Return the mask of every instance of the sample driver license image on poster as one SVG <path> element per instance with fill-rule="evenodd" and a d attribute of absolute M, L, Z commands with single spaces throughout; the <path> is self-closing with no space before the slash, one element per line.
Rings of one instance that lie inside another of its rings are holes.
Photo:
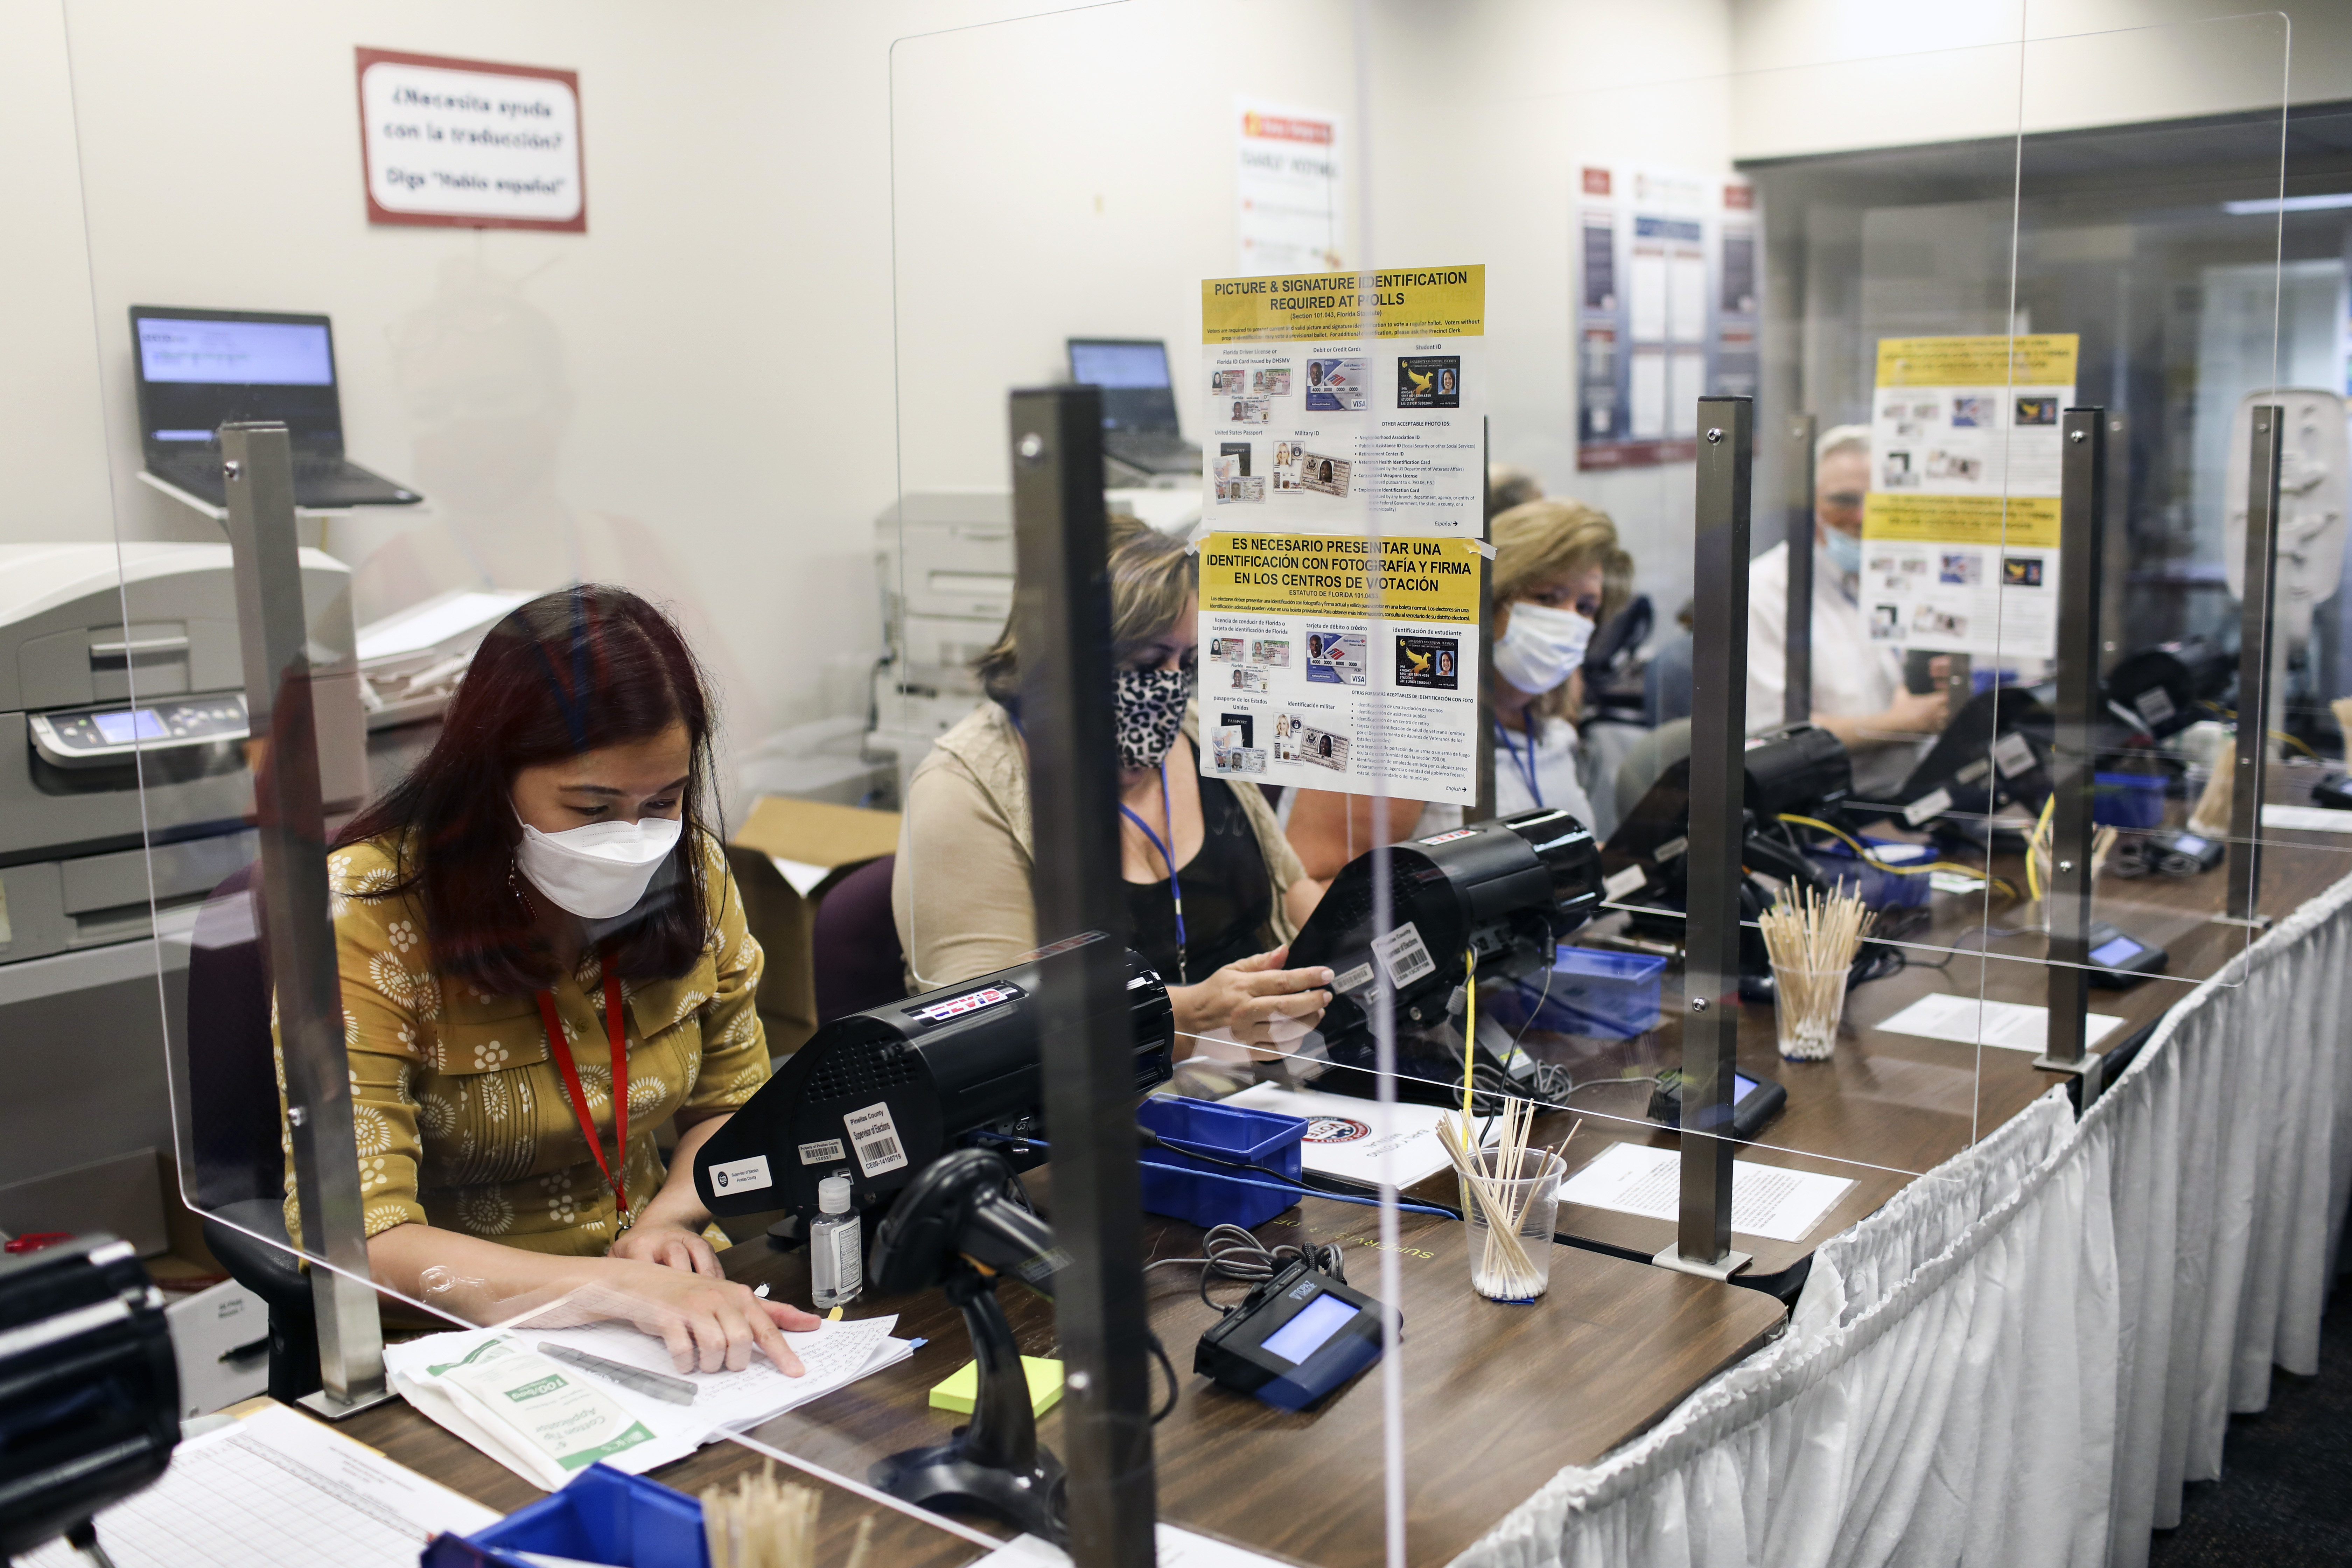
<path fill-rule="evenodd" d="M 1206 280 L 1202 290 L 1202 389 L 1203 448 L 1223 454 L 1229 444 L 1251 444 L 1253 465 L 1203 475 L 1202 518 L 1212 531 L 1476 535 L 1484 522 L 1484 267 L 1464 266 L 1359 273 L 1299 274 Z M 1234 482 L 1257 477 L 1268 481 L 1263 488 Z"/>

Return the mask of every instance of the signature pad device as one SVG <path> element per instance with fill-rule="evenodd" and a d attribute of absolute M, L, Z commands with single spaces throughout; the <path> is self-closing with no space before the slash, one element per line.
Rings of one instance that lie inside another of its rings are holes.
<path fill-rule="evenodd" d="M 2086 937 L 2087 954 L 2091 967 L 2090 984 L 2099 988 L 2119 990 L 2138 984 L 2150 975 L 2163 973 L 2168 964 L 2168 955 L 2163 948 L 2137 941 L 2107 922 L 2093 921 Z"/>
<path fill-rule="evenodd" d="M 1302 1411 L 1331 1394 L 1381 1357 L 1382 1348 L 1379 1302 L 1298 1260 L 1255 1288 L 1198 1342 L 1193 1370 L 1223 1386 L 1286 1410 Z"/>
<path fill-rule="evenodd" d="M 1785 1085 L 1759 1080 L 1735 1071 L 1730 1133 L 1734 1139 L 1751 1142 L 1787 1103 Z M 1671 1068 L 1657 1075 L 1648 1108 L 1648 1117 L 1669 1127 L 1681 1127 L 1684 1076 L 1680 1068 Z"/>

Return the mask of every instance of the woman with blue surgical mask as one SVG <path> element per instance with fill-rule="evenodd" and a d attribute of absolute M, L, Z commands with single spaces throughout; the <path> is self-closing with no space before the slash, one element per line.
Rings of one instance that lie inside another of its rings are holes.
<path fill-rule="evenodd" d="M 1843 742 L 1853 759 L 1856 798 L 1890 799 L 1916 762 L 1921 740 L 1942 730 L 1946 710 L 1944 693 L 1913 694 L 1905 688 L 1899 645 L 1871 637 L 1862 588 L 1865 565 L 1861 531 L 1869 479 L 1870 431 L 1866 426 L 1837 426 L 1819 438 L 1815 466 L 1815 554 L 1811 624 L 1811 719 Z M 1789 548 L 1784 541 L 1755 558 L 1750 574 L 1746 728 L 1752 734 L 1783 722 Z"/>

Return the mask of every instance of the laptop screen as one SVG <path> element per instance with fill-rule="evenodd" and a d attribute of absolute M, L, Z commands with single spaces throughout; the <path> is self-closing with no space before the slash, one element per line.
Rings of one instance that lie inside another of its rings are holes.
<path fill-rule="evenodd" d="M 331 328 L 327 317 L 133 308 L 131 316 L 142 432 L 147 446 L 166 450 L 210 444 L 219 425 L 234 420 L 273 419 L 284 422 L 299 444 L 341 450 L 341 433 Z"/>
<path fill-rule="evenodd" d="M 1160 341 L 1070 339 L 1067 343 L 1073 381 L 1102 388 L 1103 422 L 1105 429 L 1177 431 L 1178 418 L 1164 343 Z"/>

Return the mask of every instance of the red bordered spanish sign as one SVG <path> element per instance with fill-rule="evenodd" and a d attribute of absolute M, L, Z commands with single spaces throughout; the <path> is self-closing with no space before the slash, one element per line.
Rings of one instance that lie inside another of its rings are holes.
<path fill-rule="evenodd" d="M 365 191 L 370 223 L 436 226 L 521 228 L 584 233 L 587 226 L 581 110 L 577 71 L 361 48 L 356 50 Z"/>

